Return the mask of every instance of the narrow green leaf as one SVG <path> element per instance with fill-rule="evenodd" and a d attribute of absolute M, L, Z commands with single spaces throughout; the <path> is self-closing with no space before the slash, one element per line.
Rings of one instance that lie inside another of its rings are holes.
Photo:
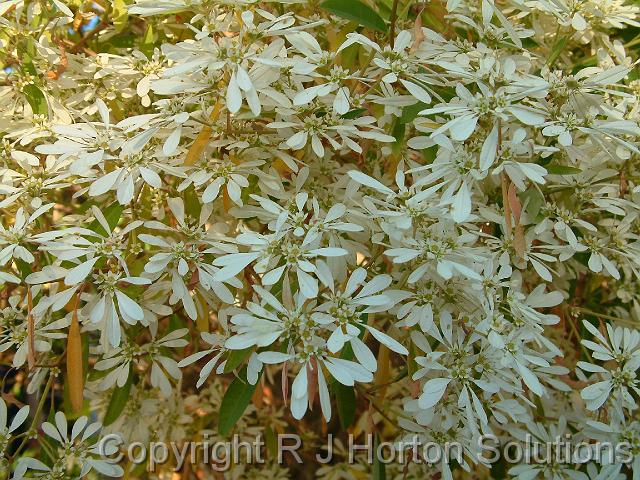
<path fill-rule="evenodd" d="M 327 0 L 319 5 L 323 9 L 333 14 L 345 19 L 356 22 L 361 25 L 381 32 L 387 32 L 387 26 L 384 21 L 377 12 L 367 5 L 357 0 Z"/>
<path fill-rule="evenodd" d="M 265 442 L 267 450 L 269 454 L 273 458 L 277 458 L 278 452 L 278 447 L 276 434 L 270 426 L 267 426 L 265 430 Z"/>
<path fill-rule="evenodd" d="M 19 55 L 24 56 L 25 60 L 22 65 L 23 70 L 36 78 L 38 76 L 38 72 L 31 60 L 35 52 L 33 49 L 33 42 L 29 42 L 25 48 L 21 48 L 18 46 Z"/>
<path fill-rule="evenodd" d="M 182 192 L 182 197 L 184 202 L 185 208 L 185 213 L 197 219 L 201 211 L 202 206 L 200 200 L 196 191 L 194 188 L 188 188 Z"/>
<path fill-rule="evenodd" d="M 240 375 L 233 380 L 226 392 L 222 401 L 219 417 L 218 431 L 221 436 L 225 436 L 230 432 L 242 415 L 248 406 L 255 391 L 257 385 L 251 385 L 248 381 L 241 379 L 246 377 L 246 369 L 243 369 Z"/>
<path fill-rule="evenodd" d="M 399 123 L 404 124 L 408 124 L 412 122 L 417 117 L 419 112 L 429 107 L 423 102 L 419 102 L 415 104 L 404 108 L 403 108 L 401 116 L 399 119 Z"/>
<path fill-rule="evenodd" d="M 378 449 L 380 442 L 379 435 L 377 432 L 374 437 L 374 448 L 373 450 L 374 454 L 372 470 L 372 480 L 386 480 L 386 473 L 385 464 L 382 462 L 378 453 Z"/>
<path fill-rule="evenodd" d="M 343 430 L 349 428 L 355 422 L 356 404 L 356 399 L 354 387 L 346 386 L 336 382 L 334 388 L 340 424 Z"/>
<path fill-rule="evenodd" d="M 117 33 L 122 32 L 126 26 L 128 22 L 128 17 L 127 2 L 124 0 L 113 0 L 112 8 L 112 12 L 113 24 Z"/>
<path fill-rule="evenodd" d="M 172 314 L 169 318 L 169 329 L 172 331 L 183 328 L 188 328 L 188 324 L 186 320 L 180 316 L 176 314 Z"/>
<path fill-rule="evenodd" d="M 144 477 L 146 474 L 147 464 L 146 462 L 142 462 L 138 464 L 130 464 L 132 465 L 131 469 L 128 473 L 129 477 L 127 478 L 133 478 Z"/>
<path fill-rule="evenodd" d="M 547 65 L 551 65 L 555 62 L 566 46 L 570 37 L 571 36 L 567 35 L 557 40 L 554 45 L 547 61 Z"/>
<path fill-rule="evenodd" d="M 110 38 L 107 43 L 111 46 L 115 48 L 132 48 L 135 44 L 136 36 L 127 32 L 123 32 Z"/>
<path fill-rule="evenodd" d="M 394 155 L 399 155 L 402 149 L 404 143 L 406 131 L 406 125 L 398 119 L 394 122 L 394 125 L 391 134 L 396 140 L 392 145 L 392 151 Z"/>
<path fill-rule="evenodd" d="M 580 168 L 568 166 L 558 165 L 547 165 L 545 167 L 549 174 L 564 175 L 569 175 L 578 174 L 582 172 Z"/>
<path fill-rule="evenodd" d="M 362 108 L 359 108 L 349 111 L 341 116 L 341 118 L 348 119 L 353 119 L 357 118 L 367 111 L 366 109 Z"/>
<path fill-rule="evenodd" d="M 123 205 L 119 204 L 119 202 L 114 202 L 102 212 L 106 219 L 109 226 L 112 230 L 116 227 L 121 217 L 121 215 L 124 209 Z M 100 233 L 108 234 L 96 219 L 87 227 L 92 231 Z"/>
<path fill-rule="evenodd" d="M 48 108 L 46 98 L 41 90 L 37 86 L 30 84 L 24 87 L 23 91 L 32 109 L 35 114 L 39 114 L 46 115 L 48 112 Z"/>
<path fill-rule="evenodd" d="M 413 341 L 410 341 L 409 348 L 409 353 L 406 364 L 407 366 L 407 372 L 410 377 L 418 370 L 419 366 L 414 359 L 418 356 L 417 352 L 416 347 Z"/>
<path fill-rule="evenodd" d="M 30 274 L 33 273 L 33 265 L 19 258 L 15 258 L 14 260 L 19 270 L 22 277 L 25 278 Z"/>
<path fill-rule="evenodd" d="M 355 388 L 343 385 L 334 379 L 331 384 L 336 399 L 339 421 L 342 428 L 346 429 L 355 423 L 356 401 Z M 347 342 L 341 353 L 340 358 L 347 360 L 352 360 L 355 356 L 351 345 Z"/>
<path fill-rule="evenodd" d="M 130 392 L 133 379 L 133 375 L 130 370 L 127 381 L 123 387 L 115 388 L 110 401 L 102 425 L 107 426 L 115 422 L 122 412 L 129 401 Z"/>
<path fill-rule="evenodd" d="M 232 350 L 225 364 L 224 373 L 228 373 L 233 371 L 247 359 L 250 355 L 253 350 L 253 347 L 251 347 L 241 350 Z"/>
<path fill-rule="evenodd" d="M 519 195 L 523 208 L 527 213 L 531 219 L 535 219 L 538 215 L 543 204 L 545 200 L 543 196 L 536 188 L 531 187 Z"/>
<path fill-rule="evenodd" d="M 145 54 L 150 59 L 152 55 L 154 50 L 154 41 L 155 37 L 152 25 L 149 23 L 146 30 L 140 46 L 139 48 L 141 52 Z"/>

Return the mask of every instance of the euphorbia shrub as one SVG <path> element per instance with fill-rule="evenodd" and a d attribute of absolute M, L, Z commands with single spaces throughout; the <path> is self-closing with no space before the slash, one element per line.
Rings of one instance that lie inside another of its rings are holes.
<path fill-rule="evenodd" d="M 169 460 L 151 472 L 126 460 L 114 463 L 102 455 L 100 438 L 118 431 L 122 452 L 133 442 L 191 442 L 263 435 L 271 446 L 265 463 L 242 462 L 229 468 L 228 478 L 480 478 L 617 479 L 640 475 L 640 425 L 638 418 L 640 351 L 639 131 L 638 2 L 618 0 L 482 0 L 281 2 L 185 0 L 3 0 L 0 4 L 0 138 L 0 282 L 0 348 L 4 375 L 0 415 L 0 444 L 4 473 L 15 478 L 81 478 L 88 474 L 132 478 L 170 478 L 177 462 Z M 579 457 L 563 461 L 487 460 L 478 440 L 489 435 L 501 444 L 555 441 L 627 444 L 625 458 Z M 362 444 L 369 433 L 378 441 L 458 442 L 463 448 L 462 459 L 433 462 L 415 454 L 387 465 L 359 457 L 349 462 L 347 435 Z M 278 461 L 272 443 L 278 433 L 303 433 L 302 463 Z M 222 478 L 201 457 L 175 474 L 183 478 Z M 338 440 L 333 462 L 321 466 L 313 456 L 329 433 Z"/>

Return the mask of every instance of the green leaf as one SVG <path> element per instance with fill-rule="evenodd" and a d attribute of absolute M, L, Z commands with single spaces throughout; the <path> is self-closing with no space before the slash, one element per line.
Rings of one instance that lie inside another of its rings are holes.
<path fill-rule="evenodd" d="M 398 119 L 394 122 L 394 125 L 391 134 L 396 140 L 392 145 L 392 150 L 393 154 L 397 156 L 400 155 L 404 142 L 406 131 L 406 125 Z"/>
<path fill-rule="evenodd" d="M 418 355 L 414 342 L 410 340 L 409 347 L 409 353 L 406 364 L 407 368 L 407 373 L 410 377 L 420 368 L 415 359 Z"/>
<path fill-rule="evenodd" d="M 350 111 L 342 115 L 341 118 L 348 119 L 355 119 L 357 118 L 367 111 L 368 110 L 363 108 L 359 108 Z"/>
<path fill-rule="evenodd" d="M 46 98 L 41 90 L 37 86 L 30 84 L 23 88 L 26 98 L 35 114 L 39 114 L 46 115 L 48 112 L 48 107 L 47 103 Z"/>
<path fill-rule="evenodd" d="M 103 421 L 103 425 L 107 426 L 115 422 L 122 412 L 127 404 L 129 400 L 131 387 L 133 379 L 133 374 L 130 370 L 127 381 L 121 388 L 116 387 L 113 392 Z"/>
<path fill-rule="evenodd" d="M 113 15 L 112 13 L 113 24 L 117 33 L 122 32 L 126 26 L 128 22 L 128 17 L 127 2 L 124 0 L 113 0 L 112 9 L 113 7 Z"/>
<path fill-rule="evenodd" d="M 127 478 L 133 478 L 144 477 L 146 473 L 147 466 L 146 462 L 142 462 L 138 464 L 129 463 L 132 465 L 132 466 L 128 473 L 129 477 L 124 477 Z"/>
<path fill-rule="evenodd" d="M 547 65 L 552 65 L 556 60 L 565 48 L 567 44 L 570 37 L 571 36 L 567 35 L 557 40 L 554 45 L 547 61 Z"/>
<path fill-rule="evenodd" d="M 333 14 L 377 31 L 383 32 L 387 32 L 387 26 L 384 21 L 377 12 L 367 5 L 357 0 L 327 0 L 319 5 L 323 9 Z"/>
<path fill-rule="evenodd" d="M 252 385 L 240 377 L 246 377 L 246 369 L 243 369 L 239 377 L 235 378 L 228 388 L 222 401 L 219 416 L 218 431 L 221 436 L 226 436 L 236 424 L 248 406 L 255 391 L 257 384 Z"/>
<path fill-rule="evenodd" d="M 18 48 L 19 54 L 25 56 L 28 60 L 23 63 L 22 67 L 26 72 L 35 77 L 38 77 L 38 72 L 33 63 L 30 59 L 33 55 L 28 53 L 29 48 L 23 49 Z M 31 45 L 32 41 L 28 44 Z"/>
<path fill-rule="evenodd" d="M 107 43 L 115 48 L 132 48 L 135 44 L 136 36 L 129 33 L 124 32 L 122 33 L 111 37 Z"/>
<path fill-rule="evenodd" d="M 180 316 L 176 314 L 172 314 L 169 318 L 169 330 L 172 331 L 183 328 L 188 328 L 188 323 Z"/>
<path fill-rule="evenodd" d="M 343 385 L 334 379 L 331 384 L 333 392 L 335 394 L 340 424 L 343 429 L 350 427 L 355 422 L 356 402 L 355 388 Z M 347 343 L 342 350 L 340 357 L 345 360 L 352 360 L 355 356 L 350 343 Z M 362 321 L 366 321 L 364 317 Z M 362 332 L 360 336 L 362 338 Z"/>
<path fill-rule="evenodd" d="M 429 107 L 423 102 L 419 102 L 413 105 L 405 107 L 402 111 L 401 117 L 399 119 L 399 123 L 404 124 L 412 123 L 414 119 L 417 118 L 419 112 Z"/>
<path fill-rule="evenodd" d="M 380 440 L 377 432 L 374 437 L 374 454 L 372 470 L 372 480 L 386 480 L 386 476 L 385 463 L 381 462 L 380 456 L 378 453 Z"/>
<path fill-rule="evenodd" d="M 30 274 L 33 273 L 33 265 L 30 264 L 19 258 L 14 258 L 14 260 L 19 270 L 22 277 L 25 278 Z"/>
<path fill-rule="evenodd" d="M 194 188 L 188 188 L 182 192 L 182 197 L 184 202 L 185 208 L 185 213 L 195 218 L 198 218 L 200 214 L 202 206 L 200 200 L 196 191 Z"/>
<path fill-rule="evenodd" d="M 152 25 L 149 23 L 146 30 L 140 46 L 139 48 L 141 52 L 145 54 L 150 59 L 152 55 L 154 50 L 154 45 L 155 37 Z"/>
<path fill-rule="evenodd" d="M 531 219 L 537 218 L 541 208 L 545 201 L 544 197 L 535 187 L 531 187 L 523 193 L 519 194 L 523 208 L 527 213 Z"/>
<path fill-rule="evenodd" d="M 251 347 L 241 350 L 232 350 L 225 364 L 224 373 L 228 373 L 234 370 L 248 358 L 253 350 L 253 347 Z"/>
<path fill-rule="evenodd" d="M 265 444 L 268 452 L 273 458 L 277 458 L 278 452 L 278 446 L 276 434 L 270 426 L 267 426 L 265 430 Z"/>
<path fill-rule="evenodd" d="M 113 203 L 102 212 L 106 219 L 109 226 L 112 230 L 116 227 L 121 217 L 121 215 L 125 207 L 117 202 L 117 201 Z M 108 234 L 96 219 L 87 227 L 91 230 L 95 232 L 103 232 L 104 234 Z"/>
<path fill-rule="evenodd" d="M 582 171 L 580 168 L 568 166 L 558 165 L 548 165 L 544 168 L 546 168 L 549 174 L 564 175 L 571 175 L 581 173 Z"/>
<path fill-rule="evenodd" d="M 362 50 L 361 51 L 360 45 L 356 43 L 351 45 L 340 52 L 340 64 L 344 68 L 351 70 L 358 68 L 358 59 Z M 349 23 L 343 30 L 347 29 L 352 30 L 353 26 Z"/>
<path fill-rule="evenodd" d="M 347 429 L 354 423 L 356 410 L 356 399 L 354 387 L 349 387 L 337 382 L 334 385 L 335 394 L 340 423 L 342 429 Z"/>

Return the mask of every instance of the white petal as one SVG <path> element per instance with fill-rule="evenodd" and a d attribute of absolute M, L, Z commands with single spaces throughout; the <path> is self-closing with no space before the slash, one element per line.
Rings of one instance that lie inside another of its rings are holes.
<path fill-rule="evenodd" d="M 302 270 L 303 269 L 297 268 L 297 276 L 300 289 L 302 294 L 307 298 L 311 299 L 317 297 L 318 293 L 318 283 L 316 279 L 307 273 Z"/>
<path fill-rule="evenodd" d="M 471 212 L 472 205 L 470 193 L 467 187 L 466 183 L 463 183 L 454 198 L 452 206 L 452 216 L 453 220 L 459 223 L 465 221 L 469 216 Z"/>
<path fill-rule="evenodd" d="M 139 321 L 144 318 L 144 313 L 141 307 L 129 297 L 120 291 L 116 289 L 115 294 L 118 300 L 118 304 L 121 312 L 125 313 L 131 318 Z"/>
<path fill-rule="evenodd" d="M 101 195 L 112 189 L 118 180 L 120 173 L 121 175 L 122 170 L 123 169 L 119 168 L 99 178 L 92 183 L 89 189 L 89 196 L 96 196 Z"/>
<path fill-rule="evenodd" d="M 69 271 L 65 277 L 64 282 L 67 286 L 75 285 L 83 281 L 92 271 L 93 267 L 100 257 L 95 257 L 75 267 Z"/>
<path fill-rule="evenodd" d="M 483 144 L 480 155 L 480 169 L 484 171 L 489 169 L 495 160 L 497 154 L 498 136 L 498 123 L 493 128 Z"/>
<path fill-rule="evenodd" d="M 404 346 L 394 339 L 386 334 L 372 327 L 367 325 L 366 328 L 372 335 L 377 340 L 381 343 L 385 345 L 391 350 L 402 355 L 408 355 L 408 350 Z"/>
<path fill-rule="evenodd" d="M 231 77 L 227 89 L 226 97 L 227 107 L 231 113 L 235 113 L 239 111 L 241 107 L 242 103 L 242 95 L 239 87 L 236 80 L 235 71 Z"/>
<path fill-rule="evenodd" d="M 452 380 L 448 378 L 435 378 L 426 382 L 423 387 L 423 391 L 418 400 L 420 408 L 425 409 L 431 408 L 438 403 L 444 394 L 449 383 Z"/>
<path fill-rule="evenodd" d="M 412 82 L 404 80 L 399 80 L 402 84 L 409 92 L 413 96 L 418 100 L 426 104 L 431 104 L 431 98 L 429 94 L 423 88 Z"/>
<path fill-rule="evenodd" d="M 240 89 L 244 91 L 248 91 L 254 88 L 250 78 L 248 74 L 244 68 L 239 65 L 236 72 L 237 83 Z"/>
<path fill-rule="evenodd" d="M 168 156 L 172 155 L 175 152 L 180 141 L 182 127 L 177 127 L 169 136 L 165 142 L 163 146 L 163 153 Z"/>
<path fill-rule="evenodd" d="M 162 182 L 160 176 L 154 171 L 148 168 L 144 167 L 140 167 L 140 173 L 145 182 L 149 185 L 154 188 L 162 188 Z"/>

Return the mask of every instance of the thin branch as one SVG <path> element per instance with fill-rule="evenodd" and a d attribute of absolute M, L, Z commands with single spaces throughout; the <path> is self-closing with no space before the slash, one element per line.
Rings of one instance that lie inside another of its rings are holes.
<path fill-rule="evenodd" d="M 390 45 L 393 50 L 395 43 L 395 34 L 397 18 L 398 0 L 393 0 L 392 9 L 390 19 Z"/>

